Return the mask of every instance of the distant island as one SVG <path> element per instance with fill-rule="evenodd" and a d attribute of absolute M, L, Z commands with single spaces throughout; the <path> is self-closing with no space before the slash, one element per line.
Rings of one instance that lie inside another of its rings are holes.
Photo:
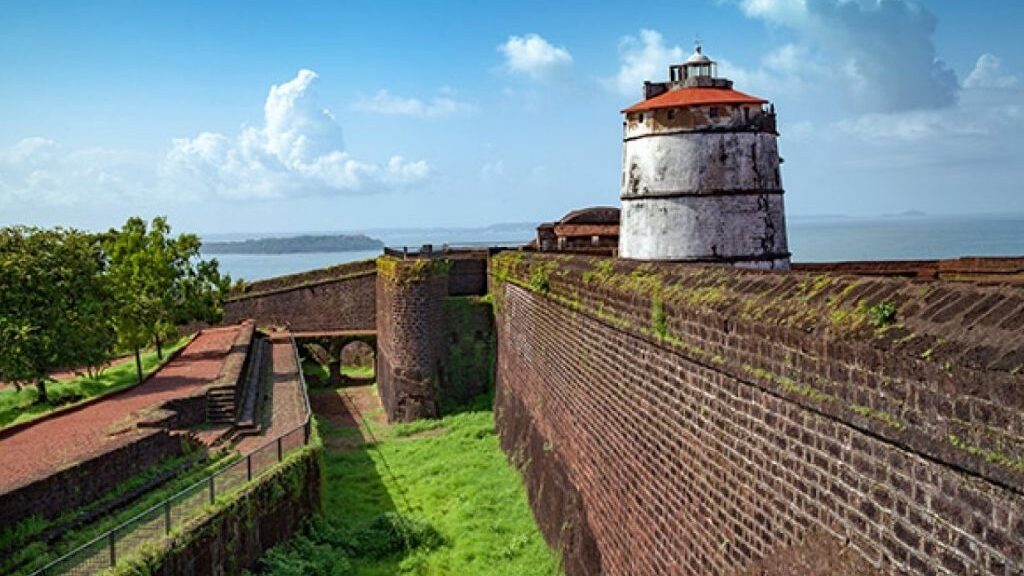
<path fill-rule="evenodd" d="M 208 242 L 203 244 L 203 252 L 207 254 L 277 254 L 322 253 L 374 250 L 383 248 L 384 243 L 377 239 L 361 234 L 355 235 L 311 235 L 290 237 L 249 239 L 242 241 Z"/>

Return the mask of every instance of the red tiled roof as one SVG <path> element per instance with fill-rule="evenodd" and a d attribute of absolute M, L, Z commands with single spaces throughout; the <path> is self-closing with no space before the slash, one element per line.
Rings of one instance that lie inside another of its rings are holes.
<path fill-rule="evenodd" d="M 763 104 L 769 101 L 727 88 L 704 88 L 694 87 L 672 90 L 660 95 L 637 103 L 623 110 L 624 113 L 637 112 L 657 109 L 716 104 Z"/>

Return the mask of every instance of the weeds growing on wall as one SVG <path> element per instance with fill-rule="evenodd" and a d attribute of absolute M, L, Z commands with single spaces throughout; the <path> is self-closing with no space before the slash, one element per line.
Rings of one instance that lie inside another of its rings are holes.
<path fill-rule="evenodd" d="M 28 574 L 82 544 L 129 519 L 236 460 L 237 454 L 219 453 L 208 459 L 187 467 L 191 457 L 185 456 L 171 459 L 126 480 L 95 502 L 68 512 L 57 518 L 48 520 L 32 517 L 0 532 L 0 574 Z M 76 520 L 109 503 L 169 471 L 180 470 L 171 480 L 127 503 L 116 510 L 82 526 L 77 525 Z"/>

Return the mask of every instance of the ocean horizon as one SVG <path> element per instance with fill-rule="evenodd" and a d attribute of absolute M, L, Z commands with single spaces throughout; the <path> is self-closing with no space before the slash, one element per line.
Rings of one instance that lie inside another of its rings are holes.
<path fill-rule="evenodd" d="M 925 216 L 860 218 L 841 216 L 791 216 L 787 224 L 788 238 L 793 261 L 802 263 L 852 261 L 941 259 L 971 256 L 1024 256 L 1024 215 L 967 215 L 963 216 Z M 327 253 L 276 254 L 224 254 L 210 255 L 218 260 L 222 271 L 233 278 L 252 281 L 376 257 L 381 254 L 381 249 Z M 534 226 L 529 223 L 476 229 L 463 228 L 399 229 L 360 231 L 382 240 L 387 246 L 417 248 L 424 244 L 460 246 L 515 245 L 528 243 L 534 235 Z M 251 234 L 207 235 L 203 239 L 214 240 L 299 235 L 295 234 Z"/>

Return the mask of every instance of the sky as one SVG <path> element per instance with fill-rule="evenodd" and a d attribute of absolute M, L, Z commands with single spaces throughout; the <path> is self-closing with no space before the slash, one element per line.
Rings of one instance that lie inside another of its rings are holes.
<path fill-rule="evenodd" d="M 931 214 L 1024 213 L 1024 44 L 1018 39 L 1024 4 L 1018 0 L 638 0 L 628 2 L 456 1 L 263 2 L 0 1 L 0 223 L 106 229 L 133 215 L 167 215 L 177 231 L 208 233 L 336 231 L 386 227 L 449 227 L 552 220 L 582 205 L 618 205 L 622 151 L 620 110 L 639 100 L 643 80 L 666 80 L 668 64 L 686 59 L 697 38 L 737 89 L 772 100 L 778 112 L 787 211 L 790 216 L 832 215 L 870 216 L 920 210 Z"/>

